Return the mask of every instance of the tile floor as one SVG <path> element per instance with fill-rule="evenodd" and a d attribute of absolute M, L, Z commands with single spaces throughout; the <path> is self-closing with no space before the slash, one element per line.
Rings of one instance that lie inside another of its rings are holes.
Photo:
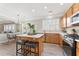
<path fill-rule="evenodd" d="M 63 49 L 59 46 L 55 44 L 52 44 L 44 43 L 44 53 L 43 51 L 42 56 L 64 56 L 63 51 Z M 10 42 L 7 44 L 8 43 L 0 44 L 0 56 L 16 56 L 16 52 L 15 41 L 12 41 Z"/>

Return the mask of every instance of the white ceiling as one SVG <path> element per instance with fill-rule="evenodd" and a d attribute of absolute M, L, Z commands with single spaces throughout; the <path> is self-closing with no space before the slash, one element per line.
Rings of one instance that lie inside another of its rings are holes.
<path fill-rule="evenodd" d="M 6 20 L 11 20 L 17 22 L 18 20 L 17 21 L 18 18 L 22 20 L 25 20 L 23 19 L 28 20 L 37 19 L 41 18 L 45 18 L 49 15 L 49 11 L 52 11 L 52 14 L 53 18 L 60 18 L 62 15 L 63 17 L 63 15 L 68 8 L 73 4 L 71 3 L 65 3 L 62 5 L 59 4 L 61 3 L 0 3 L 0 17 Z M 32 9 L 35 9 L 35 12 L 32 12 Z M 49 7 L 46 9 L 44 9 L 45 6 Z M 20 16 L 19 17 L 17 16 L 19 13 Z M 0 20 L 2 20 L 1 18 Z"/>

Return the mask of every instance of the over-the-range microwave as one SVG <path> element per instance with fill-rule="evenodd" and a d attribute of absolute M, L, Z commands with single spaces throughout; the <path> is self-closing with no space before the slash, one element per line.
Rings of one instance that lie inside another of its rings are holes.
<path fill-rule="evenodd" d="M 71 16 L 70 24 L 71 23 L 73 25 L 79 25 L 79 11 L 77 12 Z"/>

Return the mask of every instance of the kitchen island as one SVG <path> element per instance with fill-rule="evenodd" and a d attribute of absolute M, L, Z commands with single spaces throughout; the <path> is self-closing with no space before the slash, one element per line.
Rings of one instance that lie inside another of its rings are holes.
<path fill-rule="evenodd" d="M 40 34 L 32 35 L 23 34 L 19 34 L 21 35 L 16 35 L 16 39 L 18 40 L 22 40 L 27 41 L 28 40 L 29 41 L 38 42 L 37 52 L 39 56 L 40 55 L 41 55 L 43 51 L 44 46 L 43 48 L 43 46 L 44 34 Z"/>

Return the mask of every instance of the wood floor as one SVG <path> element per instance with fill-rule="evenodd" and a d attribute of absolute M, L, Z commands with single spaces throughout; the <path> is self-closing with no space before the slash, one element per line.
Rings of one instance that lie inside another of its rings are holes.
<path fill-rule="evenodd" d="M 52 44 L 44 43 L 44 53 L 43 51 L 42 56 L 64 56 L 63 51 L 63 49 L 59 46 L 55 44 Z M 16 52 L 15 41 L 12 41 L 10 42 L 7 44 L 8 43 L 0 44 L 0 56 L 16 56 Z"/>

